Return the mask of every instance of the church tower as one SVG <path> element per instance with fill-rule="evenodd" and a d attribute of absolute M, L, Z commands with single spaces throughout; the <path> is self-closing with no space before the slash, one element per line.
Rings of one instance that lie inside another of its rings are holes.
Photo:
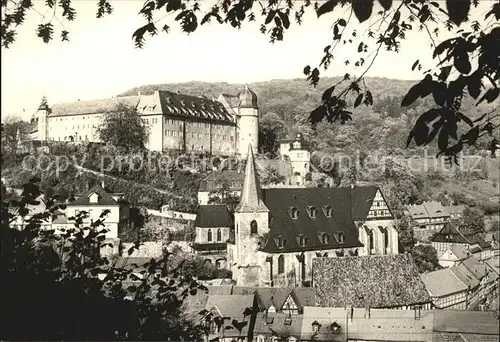
<path fill-rule="evenodd" d="M 242 158 L 246 158 L 248 146 L 250 144 L 254 151 L 258 151 L 259 116 L 259 111 L 256 94 L 245 85 L 245 89 L 238 94 L 239 105 L 236 111 L 237 115 L 236 117 L 237 129 L 236 134 L 237 148 L 237 152 Z"/>
<path fill-rule="evenodd" d="M 261 236 L 269 232 L 269 210 L 264 203 L 262 199 L 262 194 L 256 170 L 253 152 L 252 144 L 248 144 L 247 159 L 243 187 L 239 203 L 235 210 L 235 244 L 233 254 L 233 276 L 237 281 L 238 285 L 258 285 L 262 275 L 268 273 L 263 269 L 266 267 L 265 256 L 262 252 L 258 252 Z"/>
<path fill-rule="evenodd" d="M 46 97 L 44 96 L 36 114 L 36 118 L 38 131 L 38 135 L 36 139 L 34 140 L 44 141 L 48 140 L 48 129 L 49 131 L 48 122 L 48 115 L 49 115 L 51 111 L 48 105 Z"/>

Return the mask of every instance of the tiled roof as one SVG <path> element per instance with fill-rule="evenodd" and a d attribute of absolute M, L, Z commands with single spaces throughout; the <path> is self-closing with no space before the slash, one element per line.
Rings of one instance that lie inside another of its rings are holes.
<path fill-rule="evenodd" d="M 226 205 L 220 204 L 222 205 L 200 205 L 194 224 L 195 227 L 209 228 L 222 227 L 233 227 L 233 220 L 231 215 Z"/>
<path fill-rule="evenodd" d="M 358 231 L 352 219 L 351 212 L 355 206 L 351 206 L 351 188 L 275 188 L 263 190 L 263 198 L 271 213 L 270 226 L 270 237 L 261 250 L 270 253 L 277 253 L 310 250 L 358 247 L 362 246 L 358 239 Z M 338 243 L 333 234 L 344 233 L 344 243 Z M 280 236 L 286 240 L 283 248 L 279 249 L 277 240 Z M 304 247 L 299 244 L 299 235 L 304 236 L 307 240 Z M 316 210 L 316 218 L 311 218 L 308 212 L 313 206 Z M 329 240 L 327 244 L 323 244 L 321 240 L 322 234 L 328 234 Z M 331 207 L 332 213 L 331 217 L 327 217 L 326 212 L 327 205 Z M 291 211 L 298 209 L 298 217 L 293 219 Z M 362 202 L 359 198 L 356 202 Z"/>
<path fill-rule="evenodd" d="M 74 201 L 69 203 L 68 206 L 95 205 L 117 206 L 119 203 L 99 185 L 97 184 L 94 186 Z M 98 203 L 90 203 L 90 197 L 93 193 L 98 195 Z"/>
<path fill-rule="evenodd" d="M 466 247 L 462 245 L 454 244 L 450 247 L 451 252 L 460 260 L 467 259 L 470 255 L 470 253 Z"/>
<path fill-rule="evenodd" d="M 378 187 L 374 186 L 358 186 L 351 189 L 351 200 L 352 216 L 353 220 L 364 220 L 367 218 L 369 210 L 377 192 Z"/>
<path fill-rule="evenodd" d="M 314 288 L 300 287 L 298 288 L 294 288 L 291 294 L 293 297 L 295 302 L 300 310 L 303 310 L 304 307 L 309 306 L 314 306 L 316 303 L 316 291 Z"/>
<path fill-rule="evenodd" d="M 458 223 L 451 221 L 444 223 L 444 225 L 442 229 L 431 237 L 430 241 L 435 242 L 460 243 L 464 243 L 469 244 L 468 239 L 459 230 L 456 225 Z"/>
<path fill-rule="evenodd" d="M 90 114 L 103 113 L 111 111 L 115 108 L 118 103 L 123 103 L 127 105 L 136 106 L 139 101 L 139 96 L 129 96 L 127 97 L 120 97 L 96 100 L 81 101 L 66 103 L 54 104 L 51 108 L 51 112 L 49 115 L 50 117 L 61 116 L 77 115 Z"/>
<path fill-rule="evenodd" d="M 282 337 L 281 341 L 292 336 L 298 340 L 300 338 L 302 326 L 302 315 L 292 315 L 290 316 L 286 313 L 258 313 L 255 319 L 255 322 L 253 334 L 255 336 L 261 335 L 266 336 L 271 336 Z"/>
<path fill-rule="evenodd" d="M 212 295 L 210 294 L 207 302 L 205 307 L 208 311 L 215 307 L 221 313 L 223 317 L 230 318 L 244 317 L 244 311 L 248 308 L 252 308 L 254 303 L 255 297 L 254 295 Z"/>
<path fill-rule="evenodd" d="M 447 268 L 435 271 L 420 275 L 427 289 L 432 296 L 437 297 L 442 297 L 447 296 L 467 290 L 467 287 L 453 271 Z"/>
<path fill-rule="evenodd" d="M 463 283 L 470 289 L 472 289 L 476 288 L 479 284 L 479 279 L 470 271 L 462 264 L 458 265 L 450 268 L 450 269 L 462 282 Z"/>
<path fill-rule="evenodd" d="M 469 258 L 465 260 L 459 265 L 462 265 L 466 267 L 477 279 L 481 279 L 485 276 L 487 272 L 487 268 L 485 264 L 480 262 L 475 258 Z"/>
<path fill-rule="evenodd" d="M 420 277 L 417 267 L 409 254 L 399 254 L 395 255 L 325 258 L 313 258 L 313 285 L 316 290 L 316 305 L 326 307 L 342 307 L 346 305 L 361 307 L 368 305 L 375 308 L 396 307 L 430 302 L 430 298 Z"/>
<path fill-rule="evenodd" d="M 466 311 L 449 310 L 434 310 L 434 332 L 449 332 L 473 334 L 494 335 L 498 335 L 500 332 L 498 319 L 495 316 L 495 312 Z"/>

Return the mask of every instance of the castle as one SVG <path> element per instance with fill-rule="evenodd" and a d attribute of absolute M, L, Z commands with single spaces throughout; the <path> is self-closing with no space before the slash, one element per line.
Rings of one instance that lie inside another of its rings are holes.
<path fill-rule="evenodd" d="M 114 111 L 119 103 L 135 107 L 143 122 L 149 127 L 150 135 L 147 148 L 153 151 L 163 151 L 176 150 L 180 151 L 246 157 L 247 148 L 250 144 L 254 150 L 258 150 L 259 108 L 256 94 L 246 86 L 238 95 L 220 94 L 217 100 L 208 98 L 202 95 L 198 97 L 169 91 L 157 90 L 152 94 L 122 97 L 116 97 L 109 99 L 84 101 L 56 104 L 50 107 L 44 97 L 35 115 L 34 121 L 38 127 L 32 134 L 32 140 L 43 141 L 94 142 L 101 142 L 97 130 L 105 114 Z"/>
<path fill-rule="evenodd" d="M 233 277 L 239 285 L 260 286 L 288 286 L 299 283 L 306 284 L 312 277 L 312 260 L 316 258 L 342 256 L 351 257 L 373 255 L 384 255 L 399 254 L 398 235 L 393 216 L 379 188 L 375 186 L 336 188 L 277 188 L 261 189 L 257 175 L 252 145 L 249 145 L 244 180 L 239 203 L 232 217 L 224 206 L 202 205 L 195 221 L 196 242 L 192 248 L 209 260 L 214 259 L 219 267 L 225 265 L 233 271 Z"/>

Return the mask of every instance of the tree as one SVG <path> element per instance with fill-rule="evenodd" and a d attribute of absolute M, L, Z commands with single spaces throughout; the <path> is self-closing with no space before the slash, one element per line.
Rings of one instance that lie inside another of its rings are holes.
<path fill-rule="evenodd" d="M 101 141 L 108 143 L 116 147 L 124 149 L 128 151 L 139 150 L 144 149 L 149 138 L 149 129 L 142 121 L 135 107 L 119 103 L 114 110 L 105 113 L 102 123 L 97 129 Z"/>
<path fill-rule="evenodd" d="M 443 193 L 441 191 L 437 197 L 437 201 L 441 203 L 444 206 L 448 206 L 450 205 L 450 201 L 446 195 Z"/>
<path fill-rule="evenodd" d="M 209 194 L 208 204 L 226 204 L 228 207 L 231 213 L 233 213 L 239 203 L 239 196 L 235 194 L 234 190 L 232 189 L 230 183 L 225 180 L 221 182 L 221 187 L 211 191 Z"/>
<path fill-rule="evenodd" d="M 467 206 L 463 212 L 461 218 L 459 222 L 459 229 L 462 231 L 474 233 L 483 233 L 485 229 L 484 218 L 484 214 L 482 210 L 476 207 L 471 207 Z"/>
<path fill-rule="evenodd" d="M 269 165 L 260 173 L 259 177 L 262 184 L 263 185 L 276 185 L 280 184 L 285 183 L 286 179 L 283 175 L 282 175 L 274 168 Z"/>
<path fill-rule="evenodd" d="M 420 115 L 409 135 L 406 146 L 413 142 L 418 146 L 423 146 L 437 140 L 438 150 L 451 162 L 458 162 L 457 154 L 467 145 L 473 146 L 480 137 L 490 134 L 500 125 L 491 121 L 499 115 L 493 115 L 495 108 L 474 121 L 461 111 L 463 96 L 468 93 L 478 103 L 494 103 L 500 95 L 500 70 L 497 47 L 500 36 L 500 3 L 492 1 L 484 16 L 484 23 L 469 20 L 469 15 L 479 6 L 480 0 L 445 1 L 445 4 L 429 0 L 405 0 L 397 2 L 390 0 L 369 1 L 353 0 L 328 0 L 321 2 L 270 1 L 266 2 L 228 0 L 202 11 L 200 1 L 167 0 L 145 1 L 139 12 L 147 22 L 133 33 L 134 44 L 140 49 L 145 45 L 145 35 L 155 36 L 161 24 L 161 30 L 168 33 L 170 29 L 169 23 L 163 23 L 154 15 L 166 11 L 180 24 L 183 31 L 189 34 L 214 19 L 220 24 L 228 24 L 235 28 L 240 28 L 244 22 L 257 20 L 254 11 L 260 11 L 264 22 L 260 27 L 261 32 L 269 35 L 271 42 L 282 41 L 293 20 L 300 26 L 306 12 L 313 11 L 317 17 L 331 15 L 335 8 L 347 7 L 346 17 L 332 17 L 333 41 L 323 49 L 324 54 L 317 67 L 305 66 L 303 71 L 312 85 L 317 85 L 320 79 L 320 68 L 328 69 L 338 47 L 350 44 L 357 47 L 358 58 L 345 60 L 345 64 L 353 64 L 361 70 L 359 76 L 345 74 L 342 80 L 330 86 L 323 94 L 320 105 L 310 113 L 309 120 L 313 125 L 325 120 L 330 123 L 339 122 L 343 124 L 352 119 L 352 107 L 373 105 L 373 95 L 363 79 L 382 50 L 398 53 L 402 42 L 412 32 L 418 31 L 427 36 L 432 43 L 429 52 L 436 61 L 436 66 L 423 72 L 425 76 L 408 91 L 401 102 L 401 107 L 409 107 L 419 99 L 433 98 L 435 106 Z M 17 27 L 23 23 L 27 12 L 33 8 L 33 1 L 15 0 L 2 3 L 3 14 L 1 35 L 3 47 L 9 47 L 15 40 Z M 45 2 L 48 9 L 56 10 L 58 3 L 63 10 L 62 19 L 75 20 L 76 13 L 71 0 Z M 54 38 L 54 23 L 45 21 L 37 27 L 37 34 L 46 44 Z M 350 22 L 353 14 L 360 24 L 374 17 L 378 17 L 379 26 L 371 25 L 365 34 L 357 34 L 356 23 Z M 100 18 L 114 12 L 109 0 L 98 0 L 96 17 Z M 437 42 L 443 28 L 451 33 L 451 38 Z M 411 61 L 411 69 L 420 71 L 423 67 L 420 61 Z M 62 40 L 69 40 L 69 33 L 64 27 L 59 34 Z"/>
<path fill-rule="evenodd" d="M 420 273 L 425 273 L 433 271 L 442 268 L 439 264 L 437 252 L 435 248 L 430 245 L 417 245 L 412 249 L 411 254 L 414 261 L 418 268 Z"/>
<path fill-rule="evenodd" d="M 1 142 L 3 162 L 3 167 L 8 166 L 12 164 L 16 164 L 18 161 L 18 154 L 23 151 L 20 149 L 22 142 L 27 140 L 27 132 L 30 126 L 29 122 L 22 121 L 20 117 L 12 116 L 8 116 L 2 124 L 2 137 Z"/>
<path fill-rule="evenodd" d="M 259 131 L 260 153 L 266 154 L 271 157 L 275 157 L 277 152 L 279 148 L 279 138 L 280 134 L 284 131 L 285 127 L 285 123 L 280 116 L 272 112 L 268 112 L 260 118 L 259 125 Z"/>
<path fill-rule="evenodd" d="M 114 261 L 100 255 L 99 251 L 105 244 L 104 216 L 110 211 L 105 211 L 99 219 L 86 226 L 82 221 L 89 213 L 80 213 L 74 218 L 74 227 L 57 234 L 52 230 L 41 229 L 41 223 L 48 220 L 59 209 L 63 210 L 64 206 L 56 205 L 53 199 L 47 200 L 47 210 L 26 220 L 26 226 L 21 229 L 11 228 L 18 216 L 24 217 L 29 213 L 28 204 L 38 204 L 37 198 L 41 195 L 37 179 L 32 179 L 23 189 L 22 198 L 18 200 L 3 201 L 0 214 L 0 226 L 2 237 L 2 260 L 0 272 L 4 289 L 2 293 L 2 307 L 10 313 L 3 320 L 2 337 L 11 340 L 155 340 L 201 340 L 201 328 L 193 324 L 182 311 L 183 298 L 200 290 L 207 290 L 179 268 L 166 269 L 170 255 L 166 254 L 158 260 L 152 259 L 146 265 L 141 278 L 134 274 L 132 269 L 116 265 Z M 19 329 L 17 323 L 23 321 L 24 329 Z"/>

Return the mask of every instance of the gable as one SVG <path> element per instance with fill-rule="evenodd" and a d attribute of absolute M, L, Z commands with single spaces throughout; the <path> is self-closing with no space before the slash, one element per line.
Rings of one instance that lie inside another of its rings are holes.
<path fill-rule="evenodd" d="M 89 202 L 92 203 L 98 203 L 99 195 L 97 193 L 93 193 L 88 196 L 89 198 Z"/>
<path fill-rule="evenodd" d="M 292 295 L 292 293 L 290 293 L 285 301 L 282 306 L 281 311 L 288 310 L 298 310 L 298 306 L 294 299 Z"/>
<path fill-rule="evenodd" d="M 392 214 L 387 203 L 380 190 L 381 189 L 377 189 L 375 196 L 371 203 L 367 216 L 367 218 L 392 218 Z"/>

